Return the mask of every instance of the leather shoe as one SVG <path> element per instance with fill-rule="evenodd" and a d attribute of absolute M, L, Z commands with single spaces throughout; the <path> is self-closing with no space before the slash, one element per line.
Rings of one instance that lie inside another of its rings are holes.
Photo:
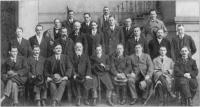
<path fill-rule="evenodd" d="M 112 103 L 111 98 L 108 98 L 107 102 L 109 106 L 113 106 L 115 104 Z"/>
<path fill-rule="evenodd" d="M 85 99 L 84 103 L 85 105 L 89 105 L 89 103 L 87 99 Z"/>
<path fill-rule="evenodd" d="M 119 103 L 122 105 L 124 105 L 126 102 L 126 100 L 124 99 Z"/>
<path fill-rule="evenodd" d="M 42 102 L 42 106 L 46 106 L 46 104 L 45 100 L 42 100 L 41 104 Z"/>
<path fill-rule="evenodd" d="M 92 106 L 96 106 L 97 105 L 96 98 L 94 98 L 92 102 Z"/>
<path fill-rule="evenodd" d="M 130 105 L 134 105 L 136 103 L 137 99 L 133 99 L 130 104 Z"/>
<path fill-rule="evenodd" d="M 41 104 L 40 100 L 37 100 L 37 106 L 41 106 Z"/>
<path fill-rule="evenodd" d="M 78 97 L 76 105 L 79 106 L 81 105 L 81 99 L 79 98 Z"/>
<path fill-rule="evenodd" d="M 176 95 L 171 92 L 170 91 L 170 95 L 172 98 L 176 98 Z"/>

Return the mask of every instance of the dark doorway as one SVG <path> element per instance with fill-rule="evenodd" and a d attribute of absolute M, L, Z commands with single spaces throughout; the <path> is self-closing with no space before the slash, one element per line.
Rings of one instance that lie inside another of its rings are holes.
<path fill-rule="evenodd" d="M 18 1 L 1 1 L 1 61 L 3 61 L 8 55 L 8 44 L 9 40 L 11 40 L 15 35 L 15 30 L 18 25 Z"/>

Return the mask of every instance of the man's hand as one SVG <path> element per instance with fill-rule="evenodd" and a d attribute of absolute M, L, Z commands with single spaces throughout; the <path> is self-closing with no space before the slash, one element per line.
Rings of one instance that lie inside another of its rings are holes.
<path fill-rule="evenodd" d="M 90 76 L 87 76 L 84 78 L 89 79 L 94 79 Z"/>
<path fill-rule="evenodd" d="M 191 78 L 190 73 L 186 73 L 185 72 L 184 77 L 189 78 Z"/>
<path fill-rule="evenodd" d="M 105 65 L 103 63 L 99 64 L 105 68 Z"/>
<path fill-rule="evenodd" d="M 18 74 L 16 73 L 12 70 L 10 70 L 6 73 L 10 76 L 13 76 Z"/>
<path fill-rule="evenodd" d="M 147 80 L 151 78 L 149 77 L 151 76 L 147 75 L 145 76 L 145 80 Z"/>
<path fill-rule="evenodd" d="M 47 78 L 47 82 L 53 81 L 52 80 L 52 78 L 48 77 Z"/>
<path fill-rule="evenodd" d="M 65 76 L 61 79 L 64 80 L 68 80 L 68 78 L 69 77 Z"/>
<path fill-rule="evenodd" d="M 33 75 L 32 76 L 31 78 L 35 78 L 37 76 Z"/>
<path fill-rule="evenodd" d="M 76 79 L 77 75 L 74 75 L 73 78 Z"/>

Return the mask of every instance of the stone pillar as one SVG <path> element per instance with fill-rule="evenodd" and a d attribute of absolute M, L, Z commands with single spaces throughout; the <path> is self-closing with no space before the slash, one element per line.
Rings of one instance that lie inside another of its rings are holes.
<path fill-rule="evenodd" d="M 189 34 L 194 40 L 197 48 L 197 52 L 193 55 L 193 58 L 196 60 L 199 71 L 200 69 L 200 1 L 196 0 L 185 1 L 183 0 L 177 0 L 176 3 L 176 10 L 175 23 L 178 24 L 184 24 L 185 28 L 186 35 L 187 34 Z M 199 106 L 199 90 L 199 88 L 195 98 L 194 99 L 194 105 Z M 198 82 L 200 86 L 200 73 L 197 78 L 198 78 Z"/>
<path fill-rule="evenodd" d="M 27 39 L 34 35 L 35 33 L 35 27 L 38 23 L 38 19 L 39 1 L 37 0 L 20 0 L 19 3 L 19 26 L 23 28 L 24 30 L 24 37 Z"/>

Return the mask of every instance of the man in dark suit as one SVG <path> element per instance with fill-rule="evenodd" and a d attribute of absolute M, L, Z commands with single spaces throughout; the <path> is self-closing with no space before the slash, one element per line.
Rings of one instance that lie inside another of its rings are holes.
<path fill-rule="evenodd" d="M 103 9 L 103 16 L 99 17 L 98 19 L 99 31 L 100 29 L 103 33 L 108 27 L 109 29 L 109 20 L 110 12 L 109 8 L 105 6 Z"/>
<path fill-rule="evenodd" d="M 29 42 L 30 40 L 31 47 L 32 47 L 36 44 L 40 46 L 40 55 L 46 58 L 50 56 L 51 52 L 50 54 L 51 51 L 49 39 L 43 35 L 43 26 L 41 25 L 36 25 L 35 30 L 36 34 L 34 36 L 30 37 Z"/>
<path fill-rule="evenodd" d="M 124 36 L 125 42 L 126 44 L 129 39 L 134 37 L 134 26 L 132 24 L 132 19 L 130 18 L 126 18 L 125 21 L 125 26 L 123 28 Z"/>
<path fill-rule="evenodd" d="M 18 100 L 18 96 L 19 86 L 24 86 L 27 80 L 27 63 L 25 59 L 26 59 L 25 57 L 21 56 L 18 55 L 18 50 L 16 45 L 11 45 L 9 51 L 10 56 L 2 65 L 2 73 L 1 78 L 6 85 L 5 84 L 4 96 L 0 99 L 0 103 L 2 103 L 2 102 L 5 98 L 9 98 L 11 95 L 11 97 L 13 100 L 13 104 L 14 106 L 18 105 L 19 101 Z"/>
<path fill-rule="evenodd" d="M 73 23 L 75 22 L 74 15 L 74 11 L 72 10 L 68 10 L 67 15 L 67 19 L 66 20 L 62 22 L 62 26 L 67 28 L 68 32 L 68 34 L 71 34 L 73 30 Z"/>
<path fill-rule="evenodd" d="M 113 86 L 110 76 L 110 74 L 112 74 L 110 70 L 110 61 L 109 57 L 102 52 L 103 50 L 102 51 L 102 46 L 100 45 L 99 44 L 96 48 L 96 54 L 92 56 L 91 56 L 90 60 L 91 59 L 92 68 L 92 72 L 96 77 L 98 80 L 98 87 L 99 87 L 103 84 L 106 88 L 106 97 L 108 105 L 112 106 L 114 105 L 111 99 L 112 94 Z M 98 96 L 101 97 L 101 95 Z M 101 91 L 100 89 L 99 91 Z"/>
<path fill-rule="evenodd" d="M 84 13 L 84 21 L 81 25 L 81 27 L 80 31 L 84 33 L 90 33 L 91 29 L 91 17 L 90 13 Z"/>
<path fill-rule="evenodd" d="M 130 57 L 131 64 L 133 72 L 132 74 L 134 78 L 133 77 L 132 84 L 130 84 L 131 88 L 131 93 L 135 99 L 135 101 L 137 100 L 138 96 L 138 94 L 141 95 L 142 99 L 142 104 L 147 99 L 150 89 L 151 83 L 152 83 L 151 79 L 153 71 L 153 64 L 151 59 L 149 55 L 144 53 L 143 54 L 142 48 L 143 50 L 142 44 L 137 44 L 135 47 L 135 54 L 132 54 Z"/>
<path fill-rule="evenodd" d="M 192 38 L 192 37 L 186 34 L 185 35 L 184 29 L 184 25 L 180 24 L 181 25 L 177 25 L 177 27 L 178 35 L 173 38 L 172 39 L 172 45 L 173 49 L 174 57 L 173 59 L 175 60 L 180 58 L 181 57 L 180 50 L 181 50 L 183 46 L 185 46 L 189 47 L 191 53 L 190 53 L 191 55 L 189 56 L 191 56 L 196 53 L 197 49 L 196 50 L 196 46 L 193 39 Z"/>
<path fill-rule="evenodd" d="M 152 39 L 149 43 L 149 47 L 150 55 L 152 59 L 152 60 L 160 55 L 159 52 L 161 46 L 165 46 L 167 50 L 167 54 L 165 54 L 169 57 L 171 57 L 171 45 L 170 41 L 166 38 L 164 37 L 164 33 L 163 29 L 158 29 L 156 34 L 156 38 Z"/>
<path fill-rule="evenodd" d="M 196 62 L 189 54 L 190 54 L 189 47 L 185 46 L 184 45 L 181 49 L 181 58 L 178 59 L 175 63 L 174 67 L 175 85 L 178 91 L 180 91 L 182 100 L 181 101 L 182 104 L 186 106 L 191 106 L 193 105 L 192 101 L 197 91 L 198 85 L 197 79 L 196 79 L 198 74 L 198 70 Z"/>
<path fill-rule="evenodd" d="M 110 16 L 109 19 L 109 27 L 105 32 L 104 30 L 104 34 L 105 50 L 105 54 L 110 55 L 115 51 L 117 44 L 121 43 L 122 44 L 124 45 L 124 34 L 122 28 L 116 25 L 116 21 L 114 17 L 115 16 Z"/>
<path fill-rule="evenodd" d="M 61 29 L 61 37 L 55 40 L 57 42 L 61 44 L 62 46 L 62 54 L 69 55 L 67 56 L 72 57 L 74 53 L 74 43 L 72 39 L 68 37 L 68 32 L 67 28 L 63 27 Z"/>
<path fill-rule="evenodd" d="M 23 28 L 19 27 L 17 27 L 16 29 L 16 33 L 17 35 L 15 39 L 14 37 L 14 39 L 10 41 L 9 46 L 9 47 L 14 45 L 17 46 L 18 51 L 18 55 L 26 57 L 28 57 L 32 54 L 31 49 L 31 47 L 29 41 L 24 38 L 23 37 Z"/>
<path fill-rule="evenodd" d="M 55 106 L 60 103 L 62 97 L 66 86 L 67 84 L 68 92 L 68 99 L 70 102 L 71 98 L 71 88 L 69 78 L 71 77 L 72 69 L 72 65 L 68 56 L 61 54 L 62 52 L 62 48 L 61 44 L 57 43 L 55 43 L 54 46 L 54 52 L 55 54 L 48 58 L 45 65 L 45 74 L 47 78 L 47 82 L 49 83 L 51 96 L 53 101 L 52 104 L 52 106 Z"/>
<path fill-rule="evenodd" d="M 87 41 L 86 34 L 85 34 L 80 31 L 81 25 L 82 24 L 78 21 L 75 21 L 74 24 L 74 28 L 73 32 L 69 35 L 69 39 L 70 37 L 72 39 L 74 43 L 79 42 L 81 42 L 83 45 L 84 49 L 84 53 L 88 54 L 87 53 L 88 44 Z"/>
<path fill-rule="evenodd" d="M 135 53 L 135 46 L 138 44 L 142 44 L 143 48 L 143 52 L 145 53 L 149 53 L 148 45 L 146 39 L 142 36 L 141 32 L 141 28 L 139 26 L 135 26 L 134 29 L 134 37 L 129 39 L 126 44 L 125 49 L 126 47 L 125 51 L 127 55 L 130 55 Z"/>
<path fill-rule="evenodd" d="M 98 30 L 97 26 L 98 28 L 97 22 L 93 21 L 91 23 L 91 28 L 92 28 L 90 32 L 87 36 L 87 41 L 89 45 L 88 46 L 88 56 L 91 56 L 96 53 L 95 52 L 96 49 L 95 49 L 98 44 L 102 45 L 103 49 L 104 52 L 104 46 L 105 48 L 104 43 L 104 36 L 102 32 Z"/>
<path fill-rule="evenodd" d="M 33 56 L 30 56 L 27 61 L 28 67 L 28 78 L 29 88 L 30 86 L 33 90 L 32 92 L 36 93 L 35 94 L 35 99 L 37 103 L 37 106 L 41 106 L 41 102 L 43 107 L 44 106 L 46 105 L 45 101 L 47 97 L 47 90 L 44 74 L 44 69 L 45 59 L 44 57 L 40 55 L 40 49 L 39 45 L 34 45 L 33 48 Z"/>
<path fill-rule="evenodd" d="M 90 61 L 89 57 L 85 54 L 83 52 L 83 45 L 79 42 L 78 41 L 75 45 L 75 53 L 71 61 L 72 61 L 73 67 L 74 67 L 73 72 L 73 81 L 74 81 L 73 85 L 75 92 L 75 94 L 77 98 L 77 106 L 80 106 L 81 102 L 81 98 L 82 94 L 81 92 L 83 92 L 82 89 L 85 90 L 84 93 L 84 101 L 85 105 L 89 105 L 88 96 L 89 98 L 89 91 L 92 90 L 93 94 L 92 93 L 93 104 L 96 105 L 97 91 L 96 92 L 97 82 L 95 82 L 95 78 L 92 78 L 91 69 Z"/>

